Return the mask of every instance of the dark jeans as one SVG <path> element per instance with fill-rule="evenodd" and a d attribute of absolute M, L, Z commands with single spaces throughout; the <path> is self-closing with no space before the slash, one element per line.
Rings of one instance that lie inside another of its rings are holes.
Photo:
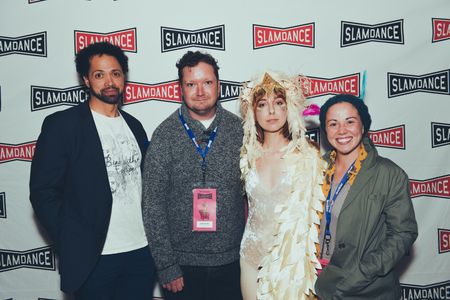
<path fill-rule="evenodd" d="M 177 293 L 171 293 L 164 289 L 164 296 L 166 300 L 240 300 L 242 299 L 240 287 L 240 269 L 239 260 L 230 264 L 220 266 L 208 267 L 185 266 L 181 266 L 184 280 L 184 287 L 182 291 Z"/>
<path fill-rule="evenodd" d="M 154 286 L 155 274 L 155 267 L 148 246 L 133 251 L 116 254 L 106 255 L 102 255 L 97 264 L 85 283 L 75 294 L 75 300 L 110 300 L 114 299 L 121 300 L 127 299 L 140 300 L 148 300 L 152 299 Z"/>

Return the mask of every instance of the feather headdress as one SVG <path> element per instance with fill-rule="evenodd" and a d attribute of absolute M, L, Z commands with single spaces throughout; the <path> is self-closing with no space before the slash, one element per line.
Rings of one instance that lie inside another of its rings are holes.
<path fill-rule="evenodd" d="M 305 138 L 306 130 L 302 116 L 302 113 L 305 108 L 305 81 L 303 77 L 298 76 L 290 77 L 272 72 L 266 72 L 253 80 L 244 84 L 240 96 L 240 108 L 243 121 L 244 134 L 243 143 L 241 150 L 241 159 L 240 164 L 242 176 L 245 179 L 250 168 L 254 167 L 256 159 L 262 155 L 262 146 L 257 137 L 256 122 L 253 106 L 255 99 L 255 92 L 262 89 L 268 94 L 272 94 L 275 87 L 280 87 L 285 90 L 287 109 L 287 118 L 288 126 L 292 139 L 286 148 L 286 153 L 290 153 L 295 149 L 301 150 L 307 142 Z"/>

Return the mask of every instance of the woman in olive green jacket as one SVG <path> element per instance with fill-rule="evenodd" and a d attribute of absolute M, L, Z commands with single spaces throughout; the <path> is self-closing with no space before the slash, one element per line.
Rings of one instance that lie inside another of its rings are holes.
<path fill-rule="evenodd" d="M 370 127 L 371 120 L 367 107 L 359 98 L 349 95 L 339 95 L 331 98 L 322 106 L 320 114 L 321 127 L 325 131 L 329 142 L 333 149 L 324 156 L 328 164 L 323 187 L 324 193 L 327 198 L 324 215 L 321 224 L 321 258 L 325 265 L 315 285 L 316 294 L 323 300 L 334 299 L 400 299 L 400 286 L 398 278 L 393 269 L 410 248 L 417 236 L 417 225 L 409 192 L 408 178 L 405 172 L 390 160 L 379 156 L 367 133 Z"/>

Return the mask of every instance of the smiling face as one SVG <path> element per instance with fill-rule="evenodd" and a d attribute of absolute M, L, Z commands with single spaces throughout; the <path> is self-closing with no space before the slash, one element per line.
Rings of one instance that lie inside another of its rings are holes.
<path fill-rule="evenodd" d="M 270 95 L 265 95 L 257 101 L 255 111 L 255 117 L 256 121 L 263 130 L 265 134 L 267 132 L 273 133 L 276 132 L 281 132 L 283 128 L 287 121 L 287 104 L 284 98 L 277 94 L 271 93 Z"/>
<path fill-rule="evenodd" d="M 100 101 L 107 104 L 116 105 L 121 104 L 125 82 L 125 76 L 119 63 L 115 57 L 105 54 L 103 55 L 96 55 L 91 58 L 89 71 L 87 76 L 83 77 L 84 82 L 90 89 L 91 101 Z"/>
<path fill-rule="evenodd" d="M 338 156 L 343 156 L 353 160 L 357 159 L 359 153 L 358 149 L 361 143 L 364 130 L 360 116 L 356 108 L 351 104 L 347 102 L 340 102 L 331 106 L 326 113 L 326 133 L 329 143 L 333 146 L 336 151 Z"/>
<path fill-rule="evenodd" d="M 216 105 L 219 95 L 219 82 L 215 74 L 212 66 L 204 62 L 199 62 L 196 66 L 190 67 L 184 67 L 182 71 L 183 73 L 181 85 L 182 88 L 183 100 L 189 110 L 191 117 L 197 120 L 208 120 L 215 116 L 216 109 Z"/>

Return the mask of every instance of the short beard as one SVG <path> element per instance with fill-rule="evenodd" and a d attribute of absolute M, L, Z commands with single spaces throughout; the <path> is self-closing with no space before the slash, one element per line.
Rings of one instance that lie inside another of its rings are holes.
<path fill-rule="evenodd" d="M 121 106 L 123 101 L 123 92 L 118 92 L 117 96 L 111 97 L 105 95 L 100 92 L 100 94 L 91 89 L 90 92 L 92 97 L 93 96 L 94 96 L 103 102 L 108 104 L 117 105 Z"/>

